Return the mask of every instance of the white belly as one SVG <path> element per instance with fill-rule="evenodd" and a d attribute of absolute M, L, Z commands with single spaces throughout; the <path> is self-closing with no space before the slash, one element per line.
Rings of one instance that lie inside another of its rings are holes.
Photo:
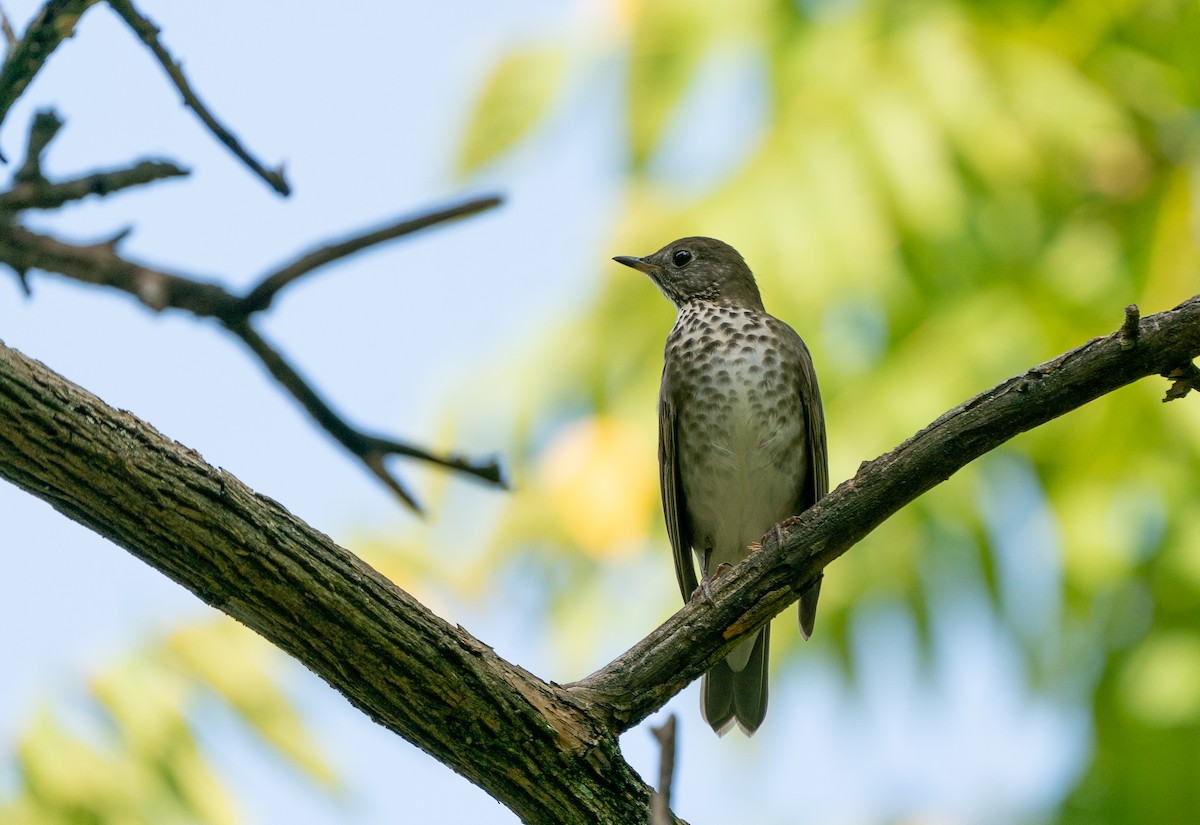
<path fill-rule="evenodd" d="M 754 409 L 747 396 L 758 388 L 744 387 L 721 410 L 716 420 L 698 424 L 705 448 L 695 451 L 694 462 L 682 472 L 688 512 L 691 518 L 694 549 L 698 554 L 711 548 L 710 574 L 721 564 L 739 562 L 748 554 L 748 545 L 760 540 L 775 524 L 792 515 L 803 479 L 804 465 L 802 422 L 797 418 L 789 420 Z"/>

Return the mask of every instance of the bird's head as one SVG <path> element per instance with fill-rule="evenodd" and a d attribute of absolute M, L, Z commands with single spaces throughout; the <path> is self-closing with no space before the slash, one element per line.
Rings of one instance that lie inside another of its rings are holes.
<path fill-rule="evenodd" d="M 722 241 L 705 237 L 688 237 L 674 241 L 651 255 L 643 257 L 617 256 L 613 260 L 647 274 L 663 293 L 679 308 L 693 301 L 709 301 L 762 309 L 762 302 L 754 277 L 741 255 L 733 248 Z"/>

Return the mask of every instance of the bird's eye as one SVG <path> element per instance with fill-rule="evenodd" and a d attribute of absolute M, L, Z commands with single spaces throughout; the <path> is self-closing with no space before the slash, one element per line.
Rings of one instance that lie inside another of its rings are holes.
<path fill-rule="evenodd" d="M 685 267 L 693 258 L 693 254 L 688 250 L 684 249 L 675 252 L 672 258 L 674 264 L 678 267 Z"/>

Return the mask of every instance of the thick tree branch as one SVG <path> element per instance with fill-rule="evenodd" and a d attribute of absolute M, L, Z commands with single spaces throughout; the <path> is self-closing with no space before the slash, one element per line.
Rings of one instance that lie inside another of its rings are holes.
<path fill-rule="evenodd" d="M 727 653 L 734 643 L 789 606 L 821 571 L 902 507 L 946 479 L 962 467 L 1012 438 L 1141 378 L 1195 370 L 1191 360 L 1200 356 L 1200 295 L 1171 310 L 1140 319 L 1133 333 L 1128 323 L 1111 335 L 1096 339 L 1006 381 L 950 411 L 892 451 L 860 467 L 858 472 L 801 516 L 786 523 L 781 544 L 770 534 L 764 537 L 762 549 L 714 582 L 712 607 L 702 598 L 695 598 L 651 634 L 601 670 L 568 688 L 612 712 L 614 725 L 623 730 L 636 725 Z"/>
<path fill-rule="evenodd" d="M 113 408 L 39 364 L 0 344 L 0 476 L 47 502 L 68 517 L 98 532 L 256 631 L 314 671 L 372 719 L 399 734 L 477 784 L 531 823 L 593 822 L 623 824 L 647 821 L 651 791 L 620 756 L 616 735 L 563 689 L 503 660 L 462 628 L 450 626 L 362 561 L 266 498 L 130 415 Z"/>
<path fill-rule="evenodd" d="M 1147 317 L 1025 372 L 953 409 L 894 450 L 872 462 L 784 529 L 782 542 L 765 536 L 763 548 L 715 582 L 712 604 L 697 598 L 615 661 L 582 681 L 560 688 L 511 665 L 460 628 L 451 628 L 365 564 L 267 499 L 127 414 L 115 410 L 36 363 L 0 345 L 0 475 L 136 555 L 298 658 L 374 719 L 471 779 L 530 822 L 646 822 L 652 793 L 620 757 L 616 736 L 657 708 L 722 656 L 740 639 L 789 605 L 821 570 L 904 505 L 1006 440 L 1144 376 L 1187 373 L 1200 352 L 1200 295 L 1172 310 Z"/>

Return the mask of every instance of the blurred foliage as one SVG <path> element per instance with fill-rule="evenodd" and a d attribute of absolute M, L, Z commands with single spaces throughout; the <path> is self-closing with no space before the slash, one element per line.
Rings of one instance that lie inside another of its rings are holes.
<path fill-rule="evenodd" d="M 185 627 L 93 673 L 87 696 L 61 710 L 45 705 L 37 710 L 15 749 L 16 788 L 11 798 L 0 797 L 0 821 L 14 825 L 58 825 L 62 823 L 235 823 L 241 821 L 234 803 L 205 751 L 202 721 L 221 707 L 234 714 L 274 755 L 292 765 L 300 776 L 331 791 L 338 784 L 279 684 L 281 653 L 228 618 Z"/>
<path fill-rule="evenodd" d="M 901 0 L 628 0 L 614 5 L 615 48 L 629 54 L 623 133 L 627 198 L 605 254 L 646 254 L 684 234 L 709 234 L 734 243 L 756 271 L 769 309 L 800 330 L 814 352 L 827 408 L 834 483 L 961 401 L 1039 362 L 1119 326 L 1124 305 L 1136 302 L 1147 313 L 1168 308 L 1200 291 L 1196 179 L 1200 166 L 1200 5 L 1182 0 L 1139 2 L 905 2 Z M 1162 406 L 1165 382 L 1144 381 L 1012 442 L 904 510 L 829 570 L 815 648 L 853 671 L 847 635 L 851 611 L 899 599 L 923 627 L 938 594 L 986 585 L 995 615 L 1022 647 L 1032 690 L 1094 707 L 1093 759 L 1057 815 L 1062 822 L 1179 821 L 1179 811 L 1200 811 L 1200 415 L 1194 399 Z M 490 564 L 543 571 L 558 634 L 584 646 L 603 594 L 640 564 L 655 568 L 660 592 L 622 600 L 642 622 L 673 607 L 654 469 L 654 405 L 664 339 L 674 312 L 651 285 L 601 258 L 602 288 L 586 311 L 543 339 L 529 354 L 517 434 L 521 483 L 491 540 Z M 476 157 L 511 149 L 508 137 L 484 151 L 494 101 L 480 108 L 465 141 Z M 593 48 L 575 50 L 601 74 L 613 66 Z M 1050 526 L 1031 533 L 1027 522 L 1043 511 Z M 513 69 L 503 60 L 489 89 Z M 964 545 L 983 563 L 961 564 Z M 781 647 L 794 646 L 794 634 L 777 634 Z M 522 119 L 527 140 L 539 133 Z"/>
<path fill-rule="evenodd" d="M 479 99 L 470 131 L 461 149 L 458 161 L 459 172 L 468 173 L 474 171 L 517 143 L 543 116 L 554 97 L 565 56 L 556 48 L 515 49 L 497 65 Z"/>

